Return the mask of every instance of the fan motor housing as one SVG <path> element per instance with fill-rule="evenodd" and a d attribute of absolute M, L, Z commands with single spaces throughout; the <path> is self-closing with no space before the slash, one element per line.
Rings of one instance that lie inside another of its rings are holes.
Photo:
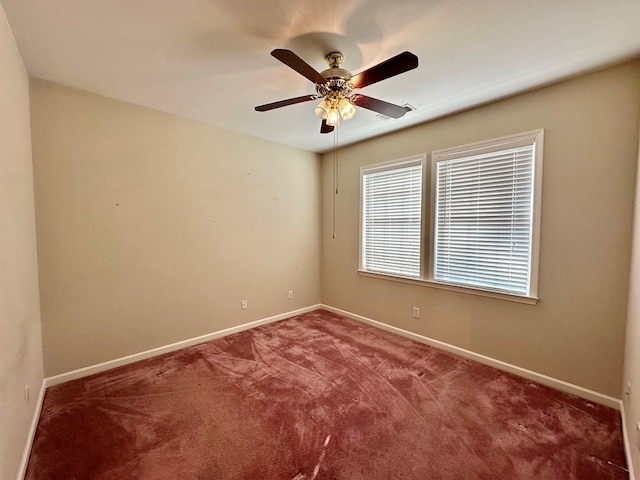
<path fill-rule="evenodd" d="M 334 95 L 338 94 L 347 98 L 354 90 L 353 85 L 349 81 L 349 77 L 344 78 L 340 77 L 325 77 L 329 80 L 323 84 L 316 84 L 316 90 L 319 95 L 323 97 L 326 97 L 332 94 Z M 323 76 L 324 76 L 324 72 L 322 72 Z"/>
<path fill-rule="evenodd" d="M 316 84 L 316 90 L 318 94 L 324 97 L 332 93 L 348 97 L 354 89 L 349 80 L 354 76 L 351 72 L 340 67 L 344 57 L 340 52 L 331 52 L 325 58 L 330 68 L 319 73 L 329 81 L 323 84 Z"/>
<path fill-rule="evenodd" d="M 343 53 L 337 52 L 332 52 L 324 56 L 330 68 L 319 73 L 328 81 L 322 84 L 316 84 L 316 90 L 318 94 L 324 97 L 338 95 L 347 97 L 353 92 L 354 88 L 350 81 L 353 76 L 351 72 L 340 67 L 344 59 Z"/>
<path fill-rule="evenodd" d="M 330 68 L 321 72 L 321 75 L 329 80 L 332 79 L 338 79 L 349 80 L 353 76 L 351 72 L 345 69 L 337 67 L 333 67 L 335 68 Z"/>

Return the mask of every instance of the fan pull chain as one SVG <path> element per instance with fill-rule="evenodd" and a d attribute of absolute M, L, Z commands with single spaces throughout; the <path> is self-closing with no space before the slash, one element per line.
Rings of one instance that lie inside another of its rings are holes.
<path fill-rule="evenodd" d="M 338 183 L 339 180 L 338 175 L 338 148 L 339 144 L 338 139 L 338 131 L 339 127 L 336 125 L 334 129 L 334 184 L 333 207 L 333 239 L 336 239 L 336 210 L 337 196 L 339 192 L 339 188 Z"/>

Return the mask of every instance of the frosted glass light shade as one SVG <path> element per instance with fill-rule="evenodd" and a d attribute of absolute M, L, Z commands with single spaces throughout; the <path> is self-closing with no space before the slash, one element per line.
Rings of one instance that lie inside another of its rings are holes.
<path fill-rule="evenodd" d="M 342 98 L 338 104 L 338 108 L 342 119 L 346 120 L 351 119 L 354 115 L 356 111 L 355 107 L 351 103 L 348 99 Z"/>
<path fill-rule="evenodd" d="M 327 119 L 327 116 L 329 111 L 331 107 L 328 101 L 327 100 L 323 100 L 320 104 L 318 104 L 314 111 L 315 115 L 320 118 L 323 119 Z"/>
<path fill-rule="evenodd" d="M 326 120 L 326 124 L 330 126 L 335 126 L 339 125 L 340 121 L 340 116 L 339 112 L 337 108 L 333 107 L 328 111 Z"/>

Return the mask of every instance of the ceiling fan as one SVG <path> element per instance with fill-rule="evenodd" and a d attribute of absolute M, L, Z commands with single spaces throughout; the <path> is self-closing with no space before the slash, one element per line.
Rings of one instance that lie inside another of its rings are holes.
<path fill-rule="evenodd" d="M 346 120 L 352 118 L 355 113 L 354 105 L 377 112 L 392 118 L 400 118 L 410 109 L 357 93 L 356 90 L 416 68 L 418 64 L 418 57 L 407 51 L 403 52 L 355 75 L 340 67 L 345 57 L 339 52 L 330 52 L 325 58 L 329 66 L 327 70 L 318 72 L 292 51 L 285 49 L 276 49 L 271 52 L 272 56 L 299 73 L 315 84 L 317 94 L 301 96 L 257 106 L 254 109 L 261 112 L 308 101 L 323 99 L 315 109 L 315 113 L 322 121 L 320 133 L 330 133 L 340 123 L 340 119 Z"/>

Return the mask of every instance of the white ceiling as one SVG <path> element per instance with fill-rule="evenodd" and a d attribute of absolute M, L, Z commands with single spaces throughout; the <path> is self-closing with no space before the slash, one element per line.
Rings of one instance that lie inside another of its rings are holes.
<path fill-rule="evenodd" d="M 362 89 L 364 94 L 401 105 L 408 103 L 417 108 L 400 119 L 382 120 L 373 112 L 359 108 L 355 117 L 339 126 L 340 145 L 359 141 L 640 55 L 640 0 L 351 0 L 173 0 L 0 0 L 8 16 L 29 75 L 305 149 L 320 152 L 333 148 L 333 134 L 319 134 L 320 121 L 313 115 L 314 101 L 265 112 L 255 112 L 253 106 L 316 92 L 312 83 L 268 54 L 275 48 L 289 48 L 319 71 L 326 69 L 324 54 L 337 50 L 345 54 L 344 68 L 356 73 L 407 49 L 418 55 L 419 68 Z"/>

